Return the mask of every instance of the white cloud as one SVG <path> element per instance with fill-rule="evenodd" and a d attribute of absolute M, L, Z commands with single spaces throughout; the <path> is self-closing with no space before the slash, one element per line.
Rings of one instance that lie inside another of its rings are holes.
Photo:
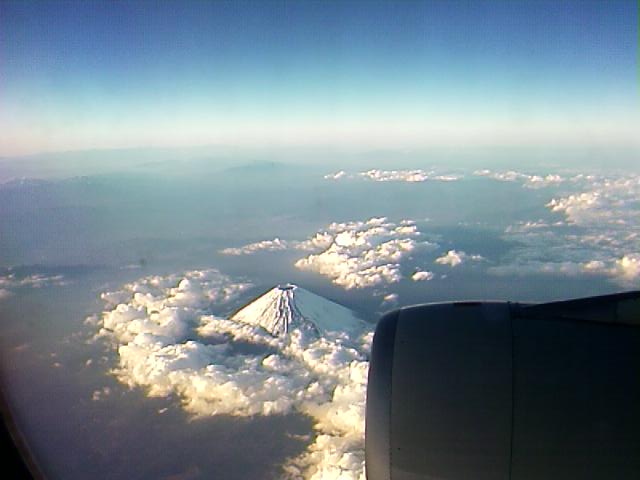
<path fill-rule="evenodd" d="M 584 262 L 564 261 L 543 261 L 533 260 L 531 261 L 510 263 L 491 267 L 487 270 L 492 274 L 503 275 L 529 276 L 533 274 L 558 274 L 568 276 L 578 276 L 584 274 L 602 274 L 608 271 L 603 262 L 595 261 Z"/>
<path fill-rule="evenodd" d="M 301 270 L 313 271 L 330 278 L 332 282 L 347 289 L 372 287 L 378 285 L 398 282 L 402 277 L 400 270 L 400 262 L 413 252 L 419 250 L 430 250 L 437 248 L 437 244 L 418 238 L 422 235 L 413 221 L 405 219 L 396 224 L 383 217 L 377 218 L 373 217 L 365 221 L 356 221 L 341 223 L 332 223 L 303 241 L 267 240 L 235 248 L 223 249 L 221 253 L 233 255 L 242 255 L 253 254 L 259 251 L 271 251 L 288 249 L 312 252 L 308 255 L 296 261 L 294 265 Z"/>
<path fill-rule="evenodd" d="M 529 175 L 525 182 L 524 186 L 528 188 L 542 188 L 562 183 L 566 180 L 559 175 L 554 174 L 550 174 L 543 177 L 536 175 Z"/>
<path fill-rule="evenodd" d="M 489 268 L 489 272 L 498 275 L 510 275 L 527 276 L 533 274 L 559 274 L 567 276 L 594 275 L 610 276 L 623 285 L 632 285 L 634 281 L 640 278 L 640 255 L 626 255 L 621 258 L 614 258 L 607 261 L 593 260 L 584 262 L 568 261 L 531 261 L 520 263 L 512 263 Z"/>
<path fill-rule="evenodd" d="M 364 416 L 368 358 L 373 333 L 364 324 L 361 333 L 328 332 L 321 336 L 308 330 L 292 329 L 287 336 L 273 337 L 260 327 L 211 315 L 208 311 L 210 303 L 223 304 L 245 289 L 247 284 L 235 283 L 214 269 L 164 277 L 148 277 L 127 285 L 119 292 L 105 293 L 102 297 L 107 303 L 100 322 L 99 336 L 111 341 L 119 356 L 119 366 L 114 372 L 119 380 L 127 385 L 144 387 L 149 396 L 179 395 L 186 410 L 194 416 L 221 415 L 244 416 L 298 413 L 312 417 L 316 434 L 304 453 L 284 465 L 285 474 L 297 478 L 327 478 L 364 479 Z M 232 347 L 236 341 L 253 343 L 261 353 L 240 354 Z M 97 393 L 96 400 L 103 397 L 103 393 Z"/>
<path fill-rule="evenodd" d="M 481 255 L 470 255 L 463 251 L 449 250 L 446 254 L 436 259 L 435 263 L 443 265 L 450 265 L 451 267 L 455 267 L 467 261 L 480 261 L 484 259 Z"/>
<path fill-rule="evenodd" d="M 48 276 L 43 274 L 33 274 L 21 277 L 17 276 L 14 272 L 0 277 L 0 287 L 25 287 L 38 288 L 46 286 L 58 286 L 65 285 L 66 283 L 63 276 L 61 275 Z"/>
<path fill-rule="evenodd" d="M 524 233 L 532 230 L 549 229 L 552 225 L 548 222 L 541 220 L 532 221 L 520 222 L 516 224 L 508 226 L 505 231 L 507 233 Z M 562 225 L 562 222 L 556 222 L 554 226 Z"/>
<path fill-rule="evenodd" d="M 589 222 L 589 217 L 593 216 L 594 210 L 602 208 L 602 204 L 600 200 L 600 191 L 587 192 L 571 195 L 561 198 L 551 200 L 546 206 L 554 212 L 564 213 L 569 223 L 577 224 L 582 223 Z"/>
<path fill-rule="evenodd" d="M 448 182 L 460 180 L 462 176 L 458 174 L 447 173 L 445 174 L 439 174 L 432 170 L 413 169 L 397 170 L 391 170 L 371 169 L 366 171 L 350 174 L 342 170 L 332 174 L 327 174 L 323 178 L 333 180 L 346 179 L 364 179 L 379 182 L 405 182 L 412 183 L 430 181 L 437 181 Z"/>
<path fill-rule="evenodd" d="M 433 279 L 435 275 L 431 272 L 427 271 L 416 271 L 411 277 L 413 281 L 428 281 Z"/>
<path fill-rule="evenodd" d="M 359 173 L 359 175 L 368 179 L 378 182 L 400 181 L 403 182 L 423 182 L 430 179 L 431 173 L 420 169 L 412 170 L 386 170 L 372 169 L 367 171 Z"/>
<path fill-rule="evenodd" d="M 547 187 L 560 184 L 567 180 L 558 174 L 549 174 L 544 176 L 527 174 L 514 171 L 496 172 L 486 169 L 473 171 L 475 176 L 482 176 L 504 182 L 521 182 L 523 187 L 528 188 L 535 189 Z"/>
<path fill-rule="evenodd" d="M 334 236 L 329 232 L 324 231 L 322 232 L 318 232 L 314 235 L 308 239 L 300 242 L 295 242 L 294 247 L 299 250 L 315 252 L 323 250 L 329 247 L 334 240 Z"/>
<path fill-rule="evenodd" d="M 49 276 L 42 274 L 33 274 L 24 276 L 20 276 L 15 273 L 8 273 L 8 274 L 0 276 L 0 299 L 7 298 L 14 294 L 13 290 L 21 288 L 42 288 L 52 286 L 62 286 L 68 283 L 64 278 L 63 275 L 57 275 Z"/>
<path fill-rule="evenodd" d="M 453 174 L 447 174 L 443 175 L 436 175 L 431 177 L 431 179 L 439 181 L 448 182 L 457 181 L 463 178 L 461 175 Z"/>
<path fill-rule="evenodd" d="M 238 256 L 243 255 L 249 255 L 263 251 L 281 251 L 289 249 L 308 251 L 317 251 L 328 247 L 334 239 L 328 232 L 318 232 L 312 237 L 303 241 L 288 241 L 277 238 L 270 240 L 265 240 L 249 244 L 239 247 L 231 247 L 220 250 L 221 254 Z"/>
<path fill-rule="evenodd" d="M 389 293 L 391 294 L 384 295 L 383 298 L 383 304 L 395 304 L 398 302 L 399 296 L 397 293 Z"/>
<path fill-rule="evenodd" d="M 274 239 L 261 241 L 236 248 L 227 248 L 220 250 L 220 253 L 227 255 L 235 255 L 235 256 L 251 254 L 261 251 L 273 251 L 286 250 L 289 246 L 289 242 L 276 238 Z"/>
<path fill-rule="evenodd" d="M 417 238 L 421 235 L 414 223 L 408 220 L 397 224 L 389 221 L 385 218 L 372 218 L 363 222 L 332 223 L 322 237 L 331 240 L 327 247 L 319 253 L 312 254 L 295 262 L 297 268 L 316 272 L 330 278 L 334 283 L 347 289 L 369 287 L 381 284 L 398 282 L 401 278 L 400 261 L 416 249 L 436 249 L 436 244 L 424 240 L 420 242 Z"/>
<path fill-rule="evenodd" d="M 607 276 L 623 286 L 633 286 L 640 278 L 640 270 L 637 263 L 640 253 L 640 177 L 634 174 L 601 176 L 595 175 L 574 175 L 565 186 L 565 192 L 550 199 L 546 204 L 547 209 L 558 217 L 555 221 L 528 221 L 513 225 L 505 231 L 506 239 L 517 240 L 520 245 L 506 260 L 504 264 L 490 269 L 490 272 L 500 274 L 511 272 L 550 273 L 569 275 L 589 274 Z"/>
<path fill-rule="evenodd" d="M 338 171 L 332 174 L 328 174 L 324 176 L 325 179 L 336 180 L 346 177 L 347 177 L 347 173 L 343 170 Z"/>
<path fill-rule="evenodd" d="M 635 253 L 630 255 L 624 255 L 621 259 L 616 259 L 611 274 L 623 282 L 633 282 L 640 278 L 640 254 Z"/>
<path fill-rule="evenodd" d="M 502 172 L 494 172 L 488 169 L 483 169 L 474 171 L 473 174 L 477 176 L 482 176 L 490 178 L 501 181 L 515 181 L 521 178 L 522 174 L 514 171 Z"/>

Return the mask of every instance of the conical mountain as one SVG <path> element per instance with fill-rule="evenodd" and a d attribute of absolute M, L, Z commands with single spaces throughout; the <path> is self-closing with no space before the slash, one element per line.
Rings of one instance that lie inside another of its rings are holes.
<path fill-rule="evenodd" d="M 232 316 L 232 320 L 259 326 L 275 336 L 285 335 L 293 329 L 311 330 L 319 334 L 323 334 L 329 331 L 344 331 L 348 333 L 355 333 L 361 330 L 364 322 L 358 318 L 354 312 L 347 308 L 295 285 L 286 284 L 277 286 L 268 291 L 245 306 Z"/>

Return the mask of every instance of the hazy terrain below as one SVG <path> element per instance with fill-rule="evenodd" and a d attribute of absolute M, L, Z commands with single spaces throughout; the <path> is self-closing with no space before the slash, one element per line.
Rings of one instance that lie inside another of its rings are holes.
<path fill-rule="evenodd" d="M 324 447 L 356 478 L 361 474 L 360 414 L 341 410 L 346 403 L 336 397 L 338 384 L 354 404 L 363 400 L 361 379 L 349 362 L 361 362 L 366 372 L 367 344 L 350 337 L 357 359 L 336 361 L 336 378 L 323 374 L 299 352 L 319 347 L 310 340 L 299 351 L 283 344 L 274 344 L 257 330 L 242 337 L 226 323 L 216 323 L 275 285 L 290 282 L 351 309 L 372 325 L 383 311 L 413 303 L 462 299 L 546 300 L 604 293 L 637 287 L 640 276 L 640 177 L 632 172 L 533 169 L 520 172 L 503 169 L 423 167 L 384 170 L 376 164 L 348 170 L 275 161 L 168 174 L 153 168 L 76 177 L 14 180 L 0 185 L 0 306 L 2 375 L 18 419 L 46 473 L 53 478 L 278 478 L 284 473 L 309 476 L 327 466 L 316 455 Z M 256 382 L 270 377 L 264 358 L 276 352 L 280 363 L 272 367 L 273 378 L 309 389 L 294 383 L 310 374 L 326 390 L 306 390 L 317 411 L 289 405 L 277 389 L 254 402 L 236 362 L 249 362 Z M 209 392 L 219 392 L 219 374 L 247 397 L 246 404 L 229 403 L 223 408 L 197 409 L 202 398 L 186 393 L 180 382 L 165 383 L 166 377 L 209 371 Z M 124 356 L 139 332 L 163 336 L 162 364 L 149 348 L 143 356 Z M 341 436 L 321 447 L 323 408 L 346 421 L 338 429 Z M 188 367 L 173 364 L 173 354 L 194 346 L 208 352 Z M 156 331 L 163 315 L 184 330 Z M 127 334 L 103 334 L 108 317 Z M 207 344 L 227 347 L 230 357 L 217 357 Z M 135 367 L 159 372 L 157 377 L 134 375 Z M 331 350 L 341 344 L 327 337 L 323 348 Z M 226 296 L 215 296 L 212 285 Z"/>

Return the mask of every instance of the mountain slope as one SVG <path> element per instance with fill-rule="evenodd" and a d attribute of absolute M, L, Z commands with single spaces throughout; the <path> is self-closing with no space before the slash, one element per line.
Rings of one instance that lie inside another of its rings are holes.
<path fill-rule="evenodd" d="M 319 334 L 323 334 L 329 331 L 354 333 L 362 329 L 364 323 L 351 310 L 327 299 L 294 285 L 288 284 L 276 286 L 241 309 L 230 318 L 233 320 L 259 326 L 275 336 L 285 335 L 293 329 L 312 330 Z"/>

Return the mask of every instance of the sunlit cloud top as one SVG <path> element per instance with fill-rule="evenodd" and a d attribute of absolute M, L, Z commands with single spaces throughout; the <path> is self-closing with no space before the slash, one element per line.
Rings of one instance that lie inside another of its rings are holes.
<path fill-rule="evenodd" d="M 635 126 L 640 122 L 637 77 L 637 1 L 592 2 L 434 2 L 19 2 L 3 1 L 0 10 L 0 155 L 92 148 L 218 144 L 251 145 L 346 145 L 403 146 L 474 144 L 482 145 L 575 144 L 582 142 L 622 145 L 635 143 Z"/>

